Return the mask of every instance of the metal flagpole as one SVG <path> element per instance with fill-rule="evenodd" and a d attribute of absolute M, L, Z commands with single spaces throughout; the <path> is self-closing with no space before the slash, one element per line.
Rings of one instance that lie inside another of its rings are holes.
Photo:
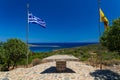
<path fill-rule="evenodd" d="M 27 66 L 25 67 L 28 67 L 28 58 L 29 50 L 28 52 L 29 48 L 28 41 L 29 36 L 28 32 L 29 34 L 29 23 L 28 19 L 29 15 L 28 17 L 29 11 L 29 3 L 27 3 L 27 22 L 26 33 L 26 37 L 27 49 L 27 63 L 26 61 Z"/>
<path fill-rule="evenodd" d="M 99 16 L 98 21 L 99 33 L 99 41 L 100 42 L 101 32 L 100 25 L 100 0 L 98 0 L 98 12 Z M 100 69 L 102 69 L 102 55 L 99 50 L 100 62 Z M 101 50 L 101 47 L 100 43 L 99 43 L 99 49 Z"/>
<path fill-rule="evenodd" d="M 98 21 L 99 33 L 99 39 L 101 35 L 100 24 L 100 0 L 98 0 L 98 12 L 99 16 Z"/>

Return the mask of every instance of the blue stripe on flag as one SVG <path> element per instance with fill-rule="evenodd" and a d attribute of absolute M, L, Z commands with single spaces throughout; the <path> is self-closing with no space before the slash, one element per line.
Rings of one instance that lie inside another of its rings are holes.
<path fill-rule="evenodd" d="M 39 24 L 41 26 L 45 28 L 46 26 L 46 22 L 43 20 L 33 15 L 31 14 L 33 13 L 28 13 L 28 22 L 33 23 Z"/>

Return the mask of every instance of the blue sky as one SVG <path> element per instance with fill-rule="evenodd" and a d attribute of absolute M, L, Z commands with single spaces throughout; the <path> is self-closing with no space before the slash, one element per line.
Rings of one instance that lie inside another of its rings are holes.
<path fill-rule="evenodd" d="M 30 12 L 34 15 L 45 20 L 47 25 L 46 28 L 43 28 L 38 25 L 30 23 L 29 34 L 29 42 L 97 42 L 99 41 L 98 22 L 99 15 L 98 12 L 98 0 L 29 0 L 30 5 Z M 24 41 L 26 41 L 26 36 L 27 16 L 27 10 L 26 5 L 28 1 L 28 0 L 0 0 L 0 41 L 5 41 L 10 38 L 18 38 Z M 113 20 L 119 17 L 120 17 L 120 0 L 101 0 L 101 4 L 100 5 L 104 13 L 108 19 L 111 26 L 112 20 Z M 102 22 L 101 25 L 101 34 L 104 30 L 104 26 Z"/>

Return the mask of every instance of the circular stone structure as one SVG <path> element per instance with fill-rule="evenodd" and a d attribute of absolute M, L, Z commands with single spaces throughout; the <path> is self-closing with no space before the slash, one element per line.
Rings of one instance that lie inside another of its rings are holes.
<path fill-rule="evenodd" d="M 55 55 L 48 57 L 43 59 L 43 60 L 51 62 L 49 61 L 56 61 L 56 68 L 57 72 L 64 72 L 66 69 L 66 64 L 67 66 L 66 61 L 78 61 L 79 59 L 71 55 Z"/>

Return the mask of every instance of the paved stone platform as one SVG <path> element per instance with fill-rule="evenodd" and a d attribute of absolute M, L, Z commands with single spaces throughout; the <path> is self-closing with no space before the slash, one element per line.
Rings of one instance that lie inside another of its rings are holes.
<path fill-rule="evenodd" d="M 65 72 L 63 73 L 57 73 L 55 69 L 56 69 L 55 66 L 56 65 L 55 62 L 51 62 L 45 63 L 29 68 L 18 68 L 11 71 L 5 72 L 0 72 L 0 80 L 94 80 L 94 77 L 91 76 L 90 73 L 96 71 L 94 70 L 96 69 L 91 66 L 89 66 L 83 63 L 79 62 L 72 61 L 68 61 L 67 64 L 67 68 Z"/>

